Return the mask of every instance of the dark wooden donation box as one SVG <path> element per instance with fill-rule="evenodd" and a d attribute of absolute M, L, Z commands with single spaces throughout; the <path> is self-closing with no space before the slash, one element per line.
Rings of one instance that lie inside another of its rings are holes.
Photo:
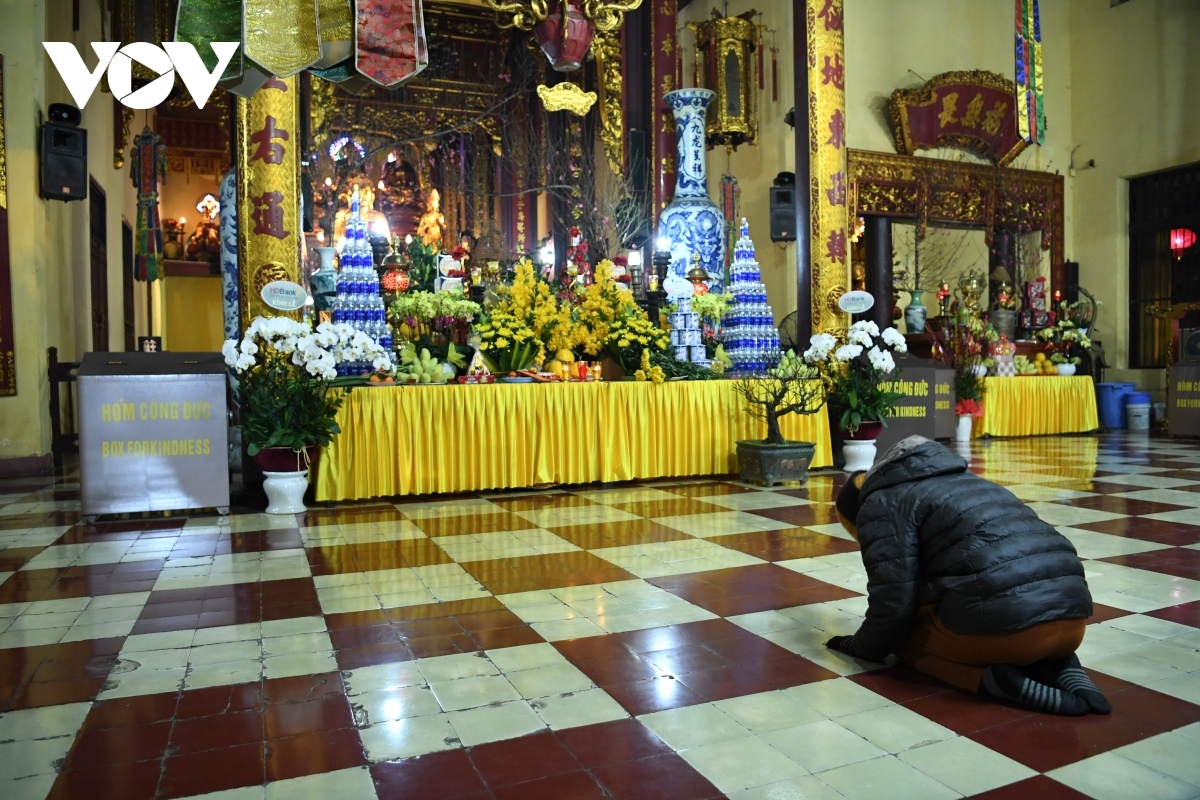
<path fill-rule="evenodd" d="M 1190 356 L 1182 359 L 1170 368 L 1167 398 L 1169 423 L 1168 431 L 1171 436 L 1200 437 L 1200 357 Z"/>
<path fill-rule="evenodd" d="M 877 452 L 881 456 L 895 443 L 909 436 L 919 435 L 932 439 L 945 439 L 954 437 L 955 426 L 953 384 L 954 371 L 938 360 L 907 357 L 897 359 L 899 375 L 887 383 L 887 389 L 903 395 L 888 418 L 887 423 L 877 440 Z"/>

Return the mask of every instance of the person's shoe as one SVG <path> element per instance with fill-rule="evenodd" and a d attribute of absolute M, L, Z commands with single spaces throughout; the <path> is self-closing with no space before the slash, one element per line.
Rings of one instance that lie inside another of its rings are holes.
<path fill-rule="evenodd" d="M 1040 712 L 1068 716 L 1082 716 L 1088 713 L 1089 708 L 1086 702 L 1068 691 L 1041 683 L 1027 676 L 1016 667 L 1008 664 L 998 664 L 986 668 L 980 687 L 980 693 Z"/>
<path fill-rule="evenodd" d="M 1062 689 L 1083 700 L 1093 714 L 1109 714 L 1112 710 L 1111 704 L 1083 669 L 1077 656 L 1073 653 L 1067 657 L 1056 659 L 1045 659 L 1026 668 L 1026 672 L 1036 680 Z"/>

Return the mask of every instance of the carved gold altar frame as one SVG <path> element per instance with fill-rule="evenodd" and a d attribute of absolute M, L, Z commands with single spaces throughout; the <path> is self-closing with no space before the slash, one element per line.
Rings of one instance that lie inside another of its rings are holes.
<path fill-rule="evenodd" d="M 916 220 L 918 238 L 923 238 L 928 224 L 936 223 L 974 226 L 984 228 L 986 241 L 990 246 L 995 226 L 1010 227 L 1023 231 L 1041 230 L 1042 248 L 1050 251 L 1052 285 L 1062 287 L 1065 278 L 1063 176 L 1051 173 L 995 167 L 988 165 L 848 149 L 848 211 L 850 219 L 869 214 Z"/>

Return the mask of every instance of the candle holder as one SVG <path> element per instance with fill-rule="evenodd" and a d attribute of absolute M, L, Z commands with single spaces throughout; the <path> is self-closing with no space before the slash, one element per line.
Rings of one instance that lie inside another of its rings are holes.
<path fill-rule="evenodd" d="M 663 237 L 659 237 L 652 261 L 653 267 L 653 272 L 649 289 L 646 293 L 647 301 L 647 311 L 651 321 L 657 326 L 659 321 L 659 311 L 666 306 L 667 296 L 663 286 L 671 261 L 670 242 Z"/>

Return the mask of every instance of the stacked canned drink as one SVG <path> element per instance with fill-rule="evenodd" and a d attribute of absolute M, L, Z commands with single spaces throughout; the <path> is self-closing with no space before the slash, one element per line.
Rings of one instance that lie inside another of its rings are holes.
<path fill-rule="evenodd" d="M 374 266 L 372 249 L 369 242 L 367 224 L 362 214 L 358 190 L 356 186 L 351 199 L 351 206 L 346 225 L 345 244 L 340 255 L 339 271 L 336 284 L 337 294 L 333 308 L 333 322 L 346 324 L 364 333 L 387 352 L 392 350 L 392 333 L 386 318 L 386 310 L 380 294 L 379 278 Z M 368 362 L 339 363 L 338 370 L 340 375 L 356 375 L 371 371 L 374 367 Z"/>
<path fill-rule="evenodd" d="M 738 240 L 734 247 L 734 259 L 729 271 L 730 281 L 728 292 L 733 299 L 722 321 L 722 339 L 725 351 L 733 361 L 732 375 L 740 377 L 762 375 L 779 362 L 781 356 L 778 332 L 774 325 L 772 309 L 767 303 L 765 286 L 761 281 L 759 265 L 755 259 L 755 246 L 749 235 L 749 227 L 746 219 L 742 217 Z"/>
<path fill-rule="evenodd" d="M 691 310 L 691 297 L 682 297 L 677 300 L 677 311 L 669 315 L 668 320 L 671 326 L 670 335 L 670 343 L 674 349 L 676 360 L 687 361 L 703 366 L 710 366 L 703 340 L 699 314 Z"/>

